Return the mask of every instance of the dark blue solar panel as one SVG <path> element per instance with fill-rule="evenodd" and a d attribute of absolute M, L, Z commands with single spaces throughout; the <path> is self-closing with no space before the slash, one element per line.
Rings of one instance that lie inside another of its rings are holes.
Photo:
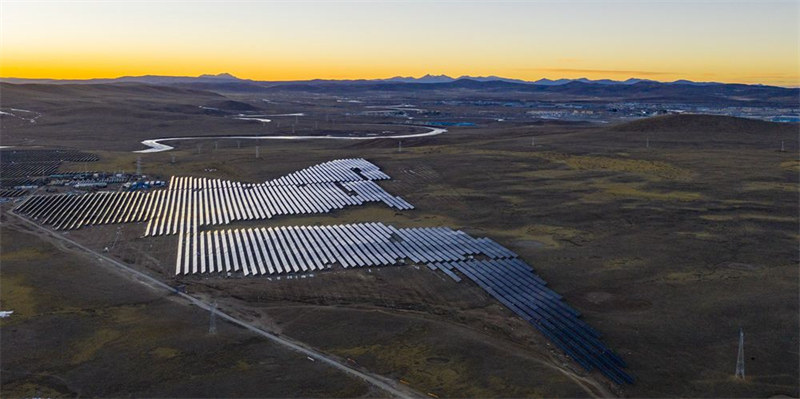
<path fill-rule="evenodd" d="M 597 369 L 616 384 L 633 383 L 634 379 L 622 369 L 627 365 L 600 340 L 600 334 L 585 322 L 579 319 L 580 313 L 563 302 L 561 296 L 546 287 L 546 282 L 536 275 L 531 268 L 519 259 L 497 259 L 495 255 L 507 256 L 509 251 L 493 242 L 489 243 L 485 241 L 479 246 L 484 253 L 496 259 L 484 260 L 471 260 L 447 262 L 437 262 L 434 266 L 444 272 L 454 273 L 450 269 L 456 270 L 478 285 L 520 317 L 533 325 L 555 345 L 588 371 Z"/>

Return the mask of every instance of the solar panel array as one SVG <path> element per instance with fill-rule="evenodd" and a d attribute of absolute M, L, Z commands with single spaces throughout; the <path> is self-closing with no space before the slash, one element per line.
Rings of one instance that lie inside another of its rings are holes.
<path fill-rule="evenodd" d="M 622 369 L 627 366 L 624 361 L 607 347 L 600 339 L 600 334 L 585 322 L 579 319 L 580 313 L 563 302 L 562 297 L 547 287 L 546 282 L 536 275 L 530 266 L 517 258 L 492 260 L 474 260 L 438 263 L 434 265 L 449 275 L 457 277 L 453 271 L 457 271 L 471 280 L 519 316 L 534 326 L 547 338 L 588 371 L 596 368 L 610 379 L 618 384 L 635 382 L 633 378 Z"/>
<path fill-rule="evenodd" d="M 176 234 L 182 227 L 184 231 L 199 226 L 227 224 L 233 221 L 269 219 L 276 215 L 291 215 L 317 213 L 325 213 L 348 206 L 359 205 L 369 202 L 383 202 L 389 206 L 399 209 L 414 209 L 409 203 L 384 191 L 377 183 L 367 180 L 348 182 L 327 182 L 297 185 L 293 184 L 282 185 L 250 184 L 200 178 L 175 178 L 170 181 L 169 189 L 156 192 L 155 204 L 151 208 L 148 225 L 144 236 L 154 236 L 168 234 Z"/>
<path fill-rule="evenodd" d="M 152 201 L 152 196 L 148 193 L 138 192 L 100 192 L 85 194 L 64 194 L 31 196 L 15 210 L 17 213 L 25 215 L 43 224 L 49 225 L 58 230 L 74 230 L 84 226 L 117 223 L 140 222 L 144 220 L 146 216 L 144 211 Z"/>
<path fill-rule="evenodd" d="M 2 163 L 0 173 L 4 179 L 11 178 L 18 178 L 36 176 L 48 176 L 57 173 L 62 161 L 42 161 L 40 162 L 6 163 Z"/>
<path fill-rule="evenodd" d="M 203 226 L 222 225 L 241 220 L 269 219 L 276 215 L 321 213 L 367 202 L 381 202 L 398 209 L 414 209 L 409 203 L 384 191 L 375 181 L 390 178 L 375 165 L 363 159 L 342 159 L 323 163 L 259 184 L 250 184 L 217 179 L 185 177 L 172 177 L 167 189 L 145 192 L 104 192 L 31 196 L 14 211 L 60 230 L 77 229 L 84 226 L 114 223 L 148 222 L 144 236 L 179 234 L 175 268 L 176 275 L 234 273 L 249 276 L 314 273 L 338 265 L 345 268 L 374 267 L 415 263 L 440 271 L 459 284 L 466 277 L 532 325 L 579 364 L 588 370 L 597 369 L 616 383 L 633 383 L 633 378 L 623 370 L 625 363 L 601 342 L 599 333 L 579 319 L 579 312 L 565 304 L 530 267 L 519 259 L 516 254 L 488 238 L 474 238 L 461 231 L 444 228 L 395 228 L 378 222 L 328 226 L 290 226 L 200 231 Z"/>
<path fill-rule="evenodd" d="M 98 161 L 99 157 L 95 154 L 74 150 L 40 149 L 24 149 L 8 148 L 6 149 L 0 149 L 0 163 L 4 164 L 11 163 L 32 163 L 58 161 L 81 162 L 89 162 Z"/>
<path fill-rule="evenodd" d="M 0 198 L 4 198 L 19 197 L 24 195 L 28 193 L 28 191 L 27 190 L 17 189 L 0 189 Z"/>
<path fill-rule="evenodd" d="M 77 229 L 89 225 L 148 221 L 144 236 L 169 235 L 203 226 L 228 224 L 233 221 L 269 219 L 277 215 L 291 215 L 328 212 L 348 206 L 359 205 L 370 202 L 381 202 L 398 209 L 413 209 L 412 205 L 401 198 L 388 193 L 372 180 L 389 178 L 377 166 L 363 159 L 350 159 L 327 162 L 290 175 L 286 181 L 279 179 L 259 184 L 252 184 L 216 179 L 185 177 L 172 177 L 167 189 L 147 192 L 104 192 L 31 196 L 15 211 L 59 230 Z M 329 181 L 323 179 L 342 179 Z"/>
<path fill-rule="evenodd" d="M 240 273 L 244 276 L 274 275 L 317 272 L 339 265 L 345 268 L 386 266 L 406 264 L 407 260 L 441 271 L 457 282 L 462 282 L 462 275 L 472 281 L 519 316 L 533 325 L 557 346 L 587 370 L 597 369 L 617 383 L 633 383 L 633 378 L 624 371 L 625 362 L 600 341 L 600 334 L 579 318 L 580 313 L 563 302 L 561 296 L 547 287 L 547 283 L 514 253 L 488 238 L 474 238 L 461 231 L 444 228 L 395 228 L 378 222 L 327 226 L 292 226 L 204 231 L 180 236 L 175 274 Z"/>
<path fill-rule="evenodd" d="M 94 154 L 71 150 L 42 150 L 0 149 L 0 186 L 7 187 L 11 187 L 18 185 L 16 180 L 12 181 L 7 179 L 15 179 L 42 176 L 47 176 L 56 173 L 63 161 L 80 162 L 91 162 L 100 159 Z"/>
<path fill-rule="evenodd" d="M 361 158 L 356 158 L 352 159 L 341 159 L 329 161 L 293 172 L 282 177 L 265 182 L 268 185 L 308 184 L 313 183 L 356 181 L 365 180 L 381 180 L 390 179 L 390 177 L 381 171 L 379 167 Z"/>
<path fill-rule="evenodd" d="M 325 226 L 284 226 L 272 228 L 217 230 L 181 235 L 176 263 L 176 274 L 239 272 L 246 276 L 255 275 L 308 272 L 328 269 L 333 265 L 339 265 L 345 268 L 380 266 L 403 264 L 407 258 L 416 263 L 465 260 L 474 255 L 482 255 L 497 259 L 517 255 L 487 238 L 475 239 L 465 233 L 447 228 L 415 228 L 399 229 L 379 223 L 362 223 L 356 224 Z"/>

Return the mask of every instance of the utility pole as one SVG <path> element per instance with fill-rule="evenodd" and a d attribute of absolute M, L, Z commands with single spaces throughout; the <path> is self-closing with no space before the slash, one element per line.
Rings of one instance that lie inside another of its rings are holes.
<path fill-rule="evenodd" d="M 216 320 L 216 315 L 217 303 L 215 300 L 210 307 L 209 310 L 210 310 L 209 329 L 209 334 L 214 335 L 217 333 Z"/>
<path fill-rule="evenodd" d="M 402 152 L 402 141 L 398 141 L 398 152 Z"/>
<path fill-rule="evenodd" d="M 743 349 L 744 343 L 744 334 L 742 329 L 740 326 L 739 337 L 739 345 L 737 361 L 735 375 L 736 378 L 745 379 L 744 351 Z"/>
<path fill-rule="evenodd" d="M 649 142 L 649 138 L 650 137 L 646 138 L 646 148 L 650 148 Z"/>
<path fill-rule="evenodd" d="M 239 148 L 240 150 L 241 146 L 241 140 L 237 140 L 237 148 Z"/>
<path fill-rule="evenodd" d="M 259 146 L 256 146 L 256 150 L 255 152 L 256 158 L 260 158 L 259 150 Z"/>
<path fill-rule="evenodd" d="M 136 166 L 136 174 L 137 176 L 141 176 L 142 172 L 141 171 L 141 157 L 139 156 L 137 157 Z"/>
<path fill-rule="evenodd" d="M 119 239 L 122 227 L 118 227 L 116 233 L 115 238 L 112 244 L 111 249 L 113 249 Z"/>

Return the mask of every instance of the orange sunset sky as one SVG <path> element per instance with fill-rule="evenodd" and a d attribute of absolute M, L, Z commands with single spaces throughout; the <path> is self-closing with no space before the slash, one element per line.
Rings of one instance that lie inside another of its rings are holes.
<path fill-rule="evenodd" d="M 0 8 L 0 77 L 80 79 L 152 74 L 190 76 L 227 72 L 242 78 L 266 80 L 381 78 L 430 74 L 465 75 L 493 75 L 530 80 L 554 78 L 626 79 L 632 77 L 669 81 L 679 79 L 800 86 L 798 43 L 799 2 L 642 1 L 610 2 L 591 1 L 441 2 L 406 1 L 402 2 L 288 2 L 258 1 L 237 2 L 73 1 L 2 1 Z"/>

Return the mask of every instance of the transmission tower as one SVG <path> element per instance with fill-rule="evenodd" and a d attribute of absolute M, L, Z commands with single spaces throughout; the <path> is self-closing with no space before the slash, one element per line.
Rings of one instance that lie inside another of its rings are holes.
<path fill-rule="evenodd" d="M 739 345 L 737 361 L 736 367 L 735 378 L 745 379 L 744 351 L 743 347 L 744 345 L 744 334 L 742 329 L 740 327 L 739 336 Z"/>
<path fill-rule="evenodd" d="M 216 320 L 216 314 L 217 304 L 215 300 L 211 305 L 210 309 L 209 330 L 209 334 L 213 334 L 212 335 L 217 333 Z"/>
<path fill-rule="evenodd" d="M 112 244 L 111 249 L 113 249 L 118 241 L 119 239 L 122 227 L 118 227 L 116 233 L 115 238 Z"/>

